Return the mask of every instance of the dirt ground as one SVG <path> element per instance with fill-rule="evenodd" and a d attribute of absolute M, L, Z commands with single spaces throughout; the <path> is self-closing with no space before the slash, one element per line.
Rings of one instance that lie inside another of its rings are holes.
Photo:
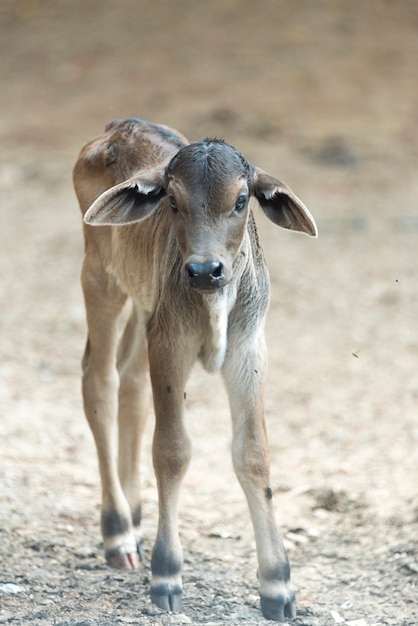
<path fill-rule="evenodd" d="M 266 405 L 277 516 L 288 546 L 297 598 L 296 626 L 410 626 L 418 624 L 418 262 L 418 86 L 418 5 L 415 0 L 260 0 L 176 0 L 2 0 L 0 7 L 0 200 L 0 624 L 79 626 L 266 623 L 258 609 L 255 549 L 246 503 L 234 477 L 230 459 L 230 420 L 221 379 L 196 369 L 187 388 L 187 420 L 194 444 L 194 457 L 182 491 L 180 527 L 185 554 L 183 614 L 167 615 L 152 606 L 148 597 L 149 563 L 136 574 L 114 572 L 104 565 L 99 529 L 100 488 L 92 438 L 83 415 L 80 393 L 80 361 L 86 333 L 79 279 L 82 251 L 80 219 L 71 183 L 71 170 L 80 148 L 113 118 L 139 116 L 176 127 L 192 139 L 218 135 L 237 146 L 253 162 L 286 181 L 305 202 L 317 220 L 320 234 L 318 241 L 270 227 L 259 211 L 257 219 L 271 274 L 272 300 L 268 319 L 269 373 Z M 156 527 L 156 491 L 150 456 L 153 419 L 150 414 L 143 459 L 145 552 L 149 558 Z"/>

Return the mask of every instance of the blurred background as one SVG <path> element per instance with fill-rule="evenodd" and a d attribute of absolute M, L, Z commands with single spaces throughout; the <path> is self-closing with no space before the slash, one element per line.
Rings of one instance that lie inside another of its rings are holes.
<path fill-rule="evenodd" d="M 19 569 L 34 556 L 25 546 L 28 534 L 36 538 L 55 528 L 54 542 L 68 547 L 68 525 L 77 529 L 74 545 L 98 539 L 99 488 L 93 444 L 83 417 L 79 389 L 79 364 L 86 334 L 79 278 L 83 247 L 80 222 L 70 173 L 82 145 L 100 132 L 111 119 L 136 116 L 173 126 L 193 140 L 215 135 L 235 145 L 254 163 L 287 182 L 311 210 L 319 225 L 318 241 L 276 229 L 255 211 L 271 274 L 272 300 L 267 326 L 270 363 L 266 408 L 272 455 L 272 480 L 284 529 L 300 529 L 287 537 L 302 593 L 302 606 L 328 607 L 319 572 L 304 567 L 312 543 L 312 562 L 334 542 L 341 548 L 341 533 L 352 534 L 362 559 L 352 571 L 367 587 L 382 560 L 396 559 L 389 582 L 384 568 L 380 570 L 387 624 L 398 624 L 400 606 L 413 610 L 405 598 L 417 574 L 404 578 L 403 541 L 417 561 L 418 332 L 418 175 L 418 3 L 414 0 L 208 0 L 1 0 L 0 7 L 0 488 L 4 504 L 0 528 L 5 534 L 3 566 L 19 579 Z M 230 431 L 226 400 L 219 377 L 209 378 L 198 369 L 189 385 L 187 406 L 196 452 L 184 490 L 187 533 L 199 526 L 199 550 L 209 550 L 201 541 L 230 518 L 248 547 L 253 545 L 244 503 L 233 479 L 229 459 Z M 145 496 L 148 510 L 155 514 L 155 489 L 148 453 L 144 457 Z M 350 577 L 339 561 L 332 566 L 337 578 Z M 358 589 L 358 604 L 370 618 L 362 589 Z M 225 497 L 214 510 L 211 492 Z M 345 556 L 358 554 L 351 544 Z M 15 559 L 7 548 L 13 542 Z"/>
<path fill-rule="evenodd" d="M 99 130 L 110 118 L 140 115 L 179 126 L 195 139 L 205 132 L 226 133 L 234 139 L 244 137 L 249 144 L 255 139 L 314 149 L 325 142 L 348 141 L 346 163 L 380 153 L 381 136 L 392 140 L 395 153 L 401 148 L 405 158 L 417 148 L 415 70 L 418 9 L 413 1 L 370 0 L 366 2 L 267 0 L 260 2 L 229 0 L 206 2 L 158 0 L 87 1 L 3 0 L 0 7 L 2 100 L 1 105 L 2 142 L 66 151 Z M 329 154 L 336 145 L 327 146 Z"/>

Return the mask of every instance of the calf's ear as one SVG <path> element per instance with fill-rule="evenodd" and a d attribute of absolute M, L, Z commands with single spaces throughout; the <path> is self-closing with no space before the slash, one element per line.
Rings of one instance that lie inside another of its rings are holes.
<path fill-rule="evenodd" d="M 125 225 L 141 221 L 146 218 L 154 211 L 165 194 L 160 176 L 134 177 L 107 190 L 98 197 L 87 211 L 84 217 L 84 223 L 94 226 Z"/>
<path fill-rule="evenodd" d="M 313 237 L 317 237 L 318 233 L 315 222 L 309 211 L 302 202 L 293 192 L 288 186 L 281 181 L 271 176 L 259 168 L 254 168 L 253 183 L 252 190 L 262 209 L 268 218 L 277 225 L 287 229 L 298 231 Z"/>

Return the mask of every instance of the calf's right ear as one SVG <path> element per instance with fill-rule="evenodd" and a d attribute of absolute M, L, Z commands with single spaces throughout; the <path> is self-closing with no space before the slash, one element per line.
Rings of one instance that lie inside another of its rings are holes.
<path fill-rule="evenodd" d="M 253 192 L 266 216 L 274 223 L 286 229 L 302 232 L 312 237 L 317 237 L 317 228 L 313 217 L 309 211 L 303 203 L 285 183 L 268 174 L 260 168 L 254 168 L 253 178 L 252 182 L 253 186 Z"/>
<path fill-rule="evenodd" d="M 154 211 L 162 197 L 166 195 L 159 178 L 151 180 L 150 178 L 134 177 L 109 189 L 100 195 L 94 202 L 87 211 L 84 217 L 84 223 L 95 226 L 126 225 L 141 221 L 146 218 Z"/>

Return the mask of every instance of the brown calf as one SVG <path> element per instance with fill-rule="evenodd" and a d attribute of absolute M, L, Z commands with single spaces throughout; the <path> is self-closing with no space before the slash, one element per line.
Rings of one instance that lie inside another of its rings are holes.
<path fill-rule="evenodd" d="M 198 358 L 209 372 L 221 370 L 229 396 L 233 427 L 232 455 L 235 471 L 248 501 L 258 553 L 261 606 L 264 616 L 280 622 L 296 613 L 287 556 L 274 519 L 269 474 L 269 454 L 263 415 L 265 367 L 264 321 L 269 301 L 268 275 L 249 204 L 249 196 L 255 196 L 269 219 L 279 226 L 317 236 L 316 226 L 308 210 L 285 184 L 250 164 L 236 149 L 221 141 L 210 140 L 189 144 L 184 136 L 169 128 L 137 119 L 110 122 L 104 133 L 83 148 L 74 169 L 74 184 L 84 217 L 85 253 L 82 275 L 88 326 L 88 338 L 83 363 L 83 394 L 86 415 L 96 442 L 102 486 L 102 532 L 108 564 L 125 569 L 137 569 L 142 552 L 140 531 L 141 509 L 139 466 L 141 437 L 148 409 L 144 387 L 150 371 L 156 420 L 153 447 L 153 460 L 159 493 L 159 523 L 152 558 L 151 600 L 166 611 L 178 611 L 181 606 L 182 547 L 179 540 L 177 514 L 180 485 L 190 458 L 191 447 L 184 423 L 184 389 L 192 366 Z M 132 301 L 132 311 L 120 341 L 117 322 L 128 298 Z"/>

